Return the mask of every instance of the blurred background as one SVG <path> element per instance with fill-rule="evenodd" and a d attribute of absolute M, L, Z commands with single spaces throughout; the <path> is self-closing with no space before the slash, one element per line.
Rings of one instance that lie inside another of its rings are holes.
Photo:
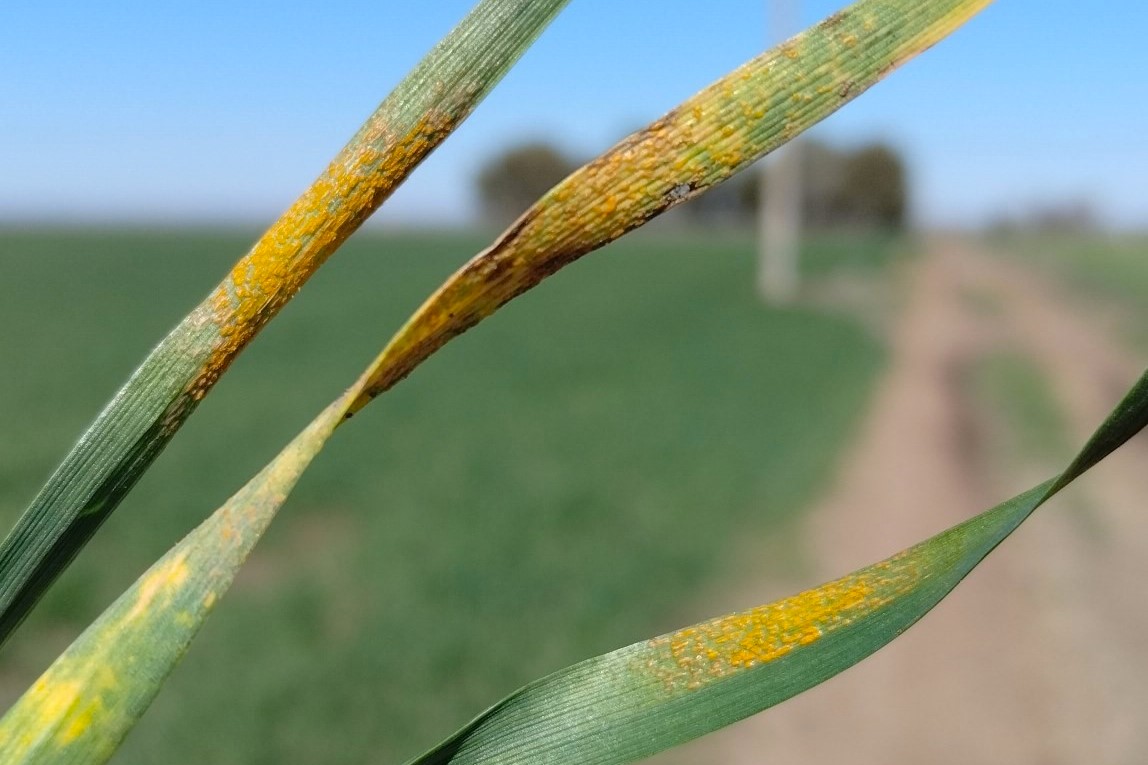
<path fill-rule="evenodd" d="M 808 134 L 784 184 L 770 160 L 566 270 L 448 347 L 338 435 L 310 472 L 116 762 L 335 763 L 402 761 L 428 747 L 506 693 L 550 670 L 712 615 L 764 603 L 886 556 L 1054 474 L 1136 378 L 1148 358 L 1148 195 L 1144 191 L 1148 7 L 1128 0 L 1091 5 L 1002 1 Z M 0 522 L 9 527 L 93 416 L 143 357 L 307 185 L 386 93 L 471 7 L 468 0 L 420 6 L 360 2 L 192 5 L 48 3 L 4 7 L 0 70 L 0 460 Z M 143 569 L 234 491 L 352 379 L 428 293 L 559 178 L 777 40 L 767 1 L 577 2 L 573 2 L 476 113 L 332 260 L 251 347 L 0 656 L 0 704 L 7 705 Z M 1138 584 L 1148 572 L 1146 445 L 1141 438 L 1038 515 L 921 624 L 872 659 L 794 701 L 663 757 L 666 762 L 793 763 L 1141 763 L 1148 754 L 1148 616 Z M 763 298 L 761 205 L 778 188 L 801 188 L 793 287 Z M 802 28 L 842 7 L 834 0 L 792 2 Z"/>

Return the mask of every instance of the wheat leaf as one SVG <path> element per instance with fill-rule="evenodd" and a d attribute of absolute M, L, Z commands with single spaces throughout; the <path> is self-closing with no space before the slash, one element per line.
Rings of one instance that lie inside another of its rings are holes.
<path fill-rule="evenodd" d="M 152 700 L 167 677 L 308 464 L 341 419 L 342 409 L 337 402 L 327 409 L 245 487 L 151 567 L 84 632 L 0 721 L 0 749 L 5 763 L 105 763 Z"/>
<path fill-rule="evenodd" d="M 670 208 L 709 189 L 839 109 L 904 62 L 937 42 L 989 4 L 992 0 L 861 0 L 780 46 L 743 65 L 567 177 L 543 197 L 489 247 L 452 276 L 409 320 L 376 361 L 371 381 L 351 412 L 403 378 L 438 348 L 569 263 L 635 229 Z"/>
<path fill-rule="evenodd" d="M 741 720 L 819 684 L 885 646 L 927 613 L 1038 507 L 1148 424 L 1148 375 L 1147 371 L 1063 474 L 891 558 L 795 596 L 760 607 L 710 620 L 576 664 L 524 687 L 489 710 L 440 745 L 409 765 L 466 765 L 472 763 L 578 763 L 582 765 L 613 765 L 635 761 Z"/>
<path fill-rule="evenodd" d="M 108 517 L 241 350 L 359 225 L 374 212 L 407 175 L 463 121 L 568 0 L 484 0 L 399 84 L 316 181 L 259 240 L 222 283 L 156 347 L 79 440 L 0 545 L 0 641 L 4 642 L 58 575 Z"/>

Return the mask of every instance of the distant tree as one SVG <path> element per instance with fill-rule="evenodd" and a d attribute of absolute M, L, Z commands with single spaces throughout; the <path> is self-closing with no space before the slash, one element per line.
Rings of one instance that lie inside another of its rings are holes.
<path fill-rule="evenodd" d="M 1034 209 L 1029 216 L 1029 228 L 1038 232 L 1051 233 L 1083 233 L 1094 232 L 1100 227 L 1097 213 L 1089 201 L 1077 199 L 1044 204 Z"/>
<path fill-rule="evenodd" d="M 1069 199 L 1052 202 L 1044 202 L 1035 204 L 1026 209 L 1012 211 L 1000 214 L 988 222 L 986 230 L 993 235 L 1006 236 L 1022 233 L 1069 234 L 1094 233 L 1102 227 L 1100 219 L 1091 203 L 1085 199 Z"/>
<path fill-rule="evenodd" d="M 802 151 L 802 183 L 803 195 L 802 220 L 805 227 L 813 229 L 823 229 L 841 225 L 847 207 L 844 197 L 843 185 L 848 154 L 815 139 L 805 139 Z"/>
<path fill-rule="evenodd" d="M 496 155 L 483 166 L 477 180 L 477 187 L 484 215 L 489 222 L 504 226 L 522 213 L 541 196 L 576 168 L 578 164 L 550 144 L 541 140 L 511 147 Z"/>
<path fill-rule="evenodd" d="M 853 151 L 841 150 L 815 139 L 805 139 L 802 151 L 802 220 L 805 227 L 816 230 L 849 227 L 901 228 L 905 220 L 907 188 L 903 161 L 894 149 L 882 144 L 870 144 Z M 692 200 L 683 207 L 683 220 L 692 224 L 721 226 L 731 224 L 750 225 L 757 214 L 761 185 L 759 173 L 748 171 L 732 181 Z"/>
<path fill-rule="evenodd" d="M 907 192 L 904 165 L 898 153 L 887 145 L 877 143 L 866 146 L 847 155 L 844 162 L 841 189 L 843 199 L 845 222 L 855 225 L 865 225 L 896 229 L 902 228 L 905 220 Z"/>

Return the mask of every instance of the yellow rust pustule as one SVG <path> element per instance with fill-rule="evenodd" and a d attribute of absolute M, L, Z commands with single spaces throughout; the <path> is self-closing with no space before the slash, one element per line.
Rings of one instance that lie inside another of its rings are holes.
<path fill-rule="evenodd" d="M 291 299 L 329 256 L 381 205 L 399 183 L 461 122 L 466 110 L 427 112 L 405 135 L 392 135 L 384 125 L 373 125 L 358 136 L 353 149 L 345 150 L 233 268 L 229 275 L 209 297 L 211 320 L 221 336 L 197 380 L 190 386 L 189 395 L 195 399 L 201 398 L 250 340 Z"/>
<path fill-rule="evenodd" d="M 911 556 L 901 555 L 877 565 L 791 597 L 766 605 L 718 618 L 655 638 L 649 642 L 645 667 L 659 679 L 667 692 L 698 689 L 710 682 L 777 660 L 800 648 L 814 644 L 825 636 L 888 604 L 911 589 L 919 580 L 918 568 Z"/>

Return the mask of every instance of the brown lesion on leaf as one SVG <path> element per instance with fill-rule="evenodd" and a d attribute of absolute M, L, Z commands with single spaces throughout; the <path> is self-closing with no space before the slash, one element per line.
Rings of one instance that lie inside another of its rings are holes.
<path fill-rule="evenodd" d="M 822 22 L 820 26 L 825 29 L 831 29 L 846 21 L 849 15 L 847 10 L 839 10 L 828 17 Z"/>

